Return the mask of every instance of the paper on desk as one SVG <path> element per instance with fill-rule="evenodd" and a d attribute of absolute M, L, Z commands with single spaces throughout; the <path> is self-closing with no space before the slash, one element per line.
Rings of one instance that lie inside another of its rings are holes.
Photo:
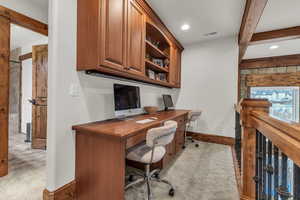
<path fill-rule="evenodd" d="M 135 122 L 141 124 L 149 123 L 154 121 L 156 120 L 149 119 L 146 119 L 137 121 Z"/>

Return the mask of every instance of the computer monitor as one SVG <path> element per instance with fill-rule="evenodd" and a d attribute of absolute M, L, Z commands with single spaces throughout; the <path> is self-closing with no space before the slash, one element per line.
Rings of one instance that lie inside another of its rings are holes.
<path fill-rule="evenodd" d="M 170 109 L 168 108 L 173 108 L 174 106 L 171 95 L 163 95 L 163 99 L 165 107 L 166 112 L 168 110 Z"/>
<path fill-rule="evenodd" d="M 121 118 L 140 113 L 142 112 L 141 108 L 140 97 L 140 91 L 139 87 L 126 85 L 116 84 L 114 84 L 114 97 L 115 113 L 116 117 Z"/>

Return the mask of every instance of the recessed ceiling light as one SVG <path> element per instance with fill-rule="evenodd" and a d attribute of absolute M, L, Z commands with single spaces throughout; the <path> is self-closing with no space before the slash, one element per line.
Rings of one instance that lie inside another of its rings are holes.
<path fill-rule="evenodd" d="M 271 50 L 273 50 L 279 48 L 279 46 L 277 45 L 273 45 L 268 48 Z"/>
<path fill-rule="evenodd" d="M 190 25 L 186 24 L 185 24 L 181 26 L 181 30 L 186 31 L 190 29 Z"/>

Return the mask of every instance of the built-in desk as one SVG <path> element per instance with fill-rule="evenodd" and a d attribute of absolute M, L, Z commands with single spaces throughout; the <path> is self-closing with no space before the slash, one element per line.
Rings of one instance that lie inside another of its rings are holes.
<path fill-rule="evenodd" d="M 172 111 L 165 111 L 150 115 L 139 115 L 127 120 L 122 121 L 118 120 L 109 120 L 73 126 L 73 128 L 76 132 L 76 182 L 77 200 L 120 200 L 124 199 L 125 173 L 125 169 L 126 149 L 127 149 L 145 140 L 146 136 L 147 130 L 151 128 L 161 126 L 166 120 L 174 120 L 178 122 L 178 127 L 175 138 L 172 143 L 167 146 L 167 152 L 164 158 L 159 164 L 161 168 L 165 167 L 174 157 L 177 154 L 181 151 L 184 144 L 184 133 L 188 112 L 188 110 L 176 110 Z M 136 121 L 146 119 L 152 117 L 159 118 L 153 122 L 142 124 L 136 123 Z"/>

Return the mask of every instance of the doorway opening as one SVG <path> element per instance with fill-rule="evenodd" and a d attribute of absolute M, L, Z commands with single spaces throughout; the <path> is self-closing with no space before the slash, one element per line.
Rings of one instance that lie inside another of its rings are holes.
<path fill-rule="evenodd" d="M 0 49 L 4 52 L 2 57 L 0 57 L 1 73 L 1 77 L 0 96 L 0 152 L 0 180 L 1 198 L 8 199 L 42 199 L 42 193 L 46 185 L 46 151 L 47 129 L 47 88 L 48 66 L 48 29 L 47 25 L 3 7 L 8 13 L 7 17 L 0 16 Z M 15 20 L 13 16 L 19 16 Z M 43 31 L 40 27 L 44 27 Z"/>

